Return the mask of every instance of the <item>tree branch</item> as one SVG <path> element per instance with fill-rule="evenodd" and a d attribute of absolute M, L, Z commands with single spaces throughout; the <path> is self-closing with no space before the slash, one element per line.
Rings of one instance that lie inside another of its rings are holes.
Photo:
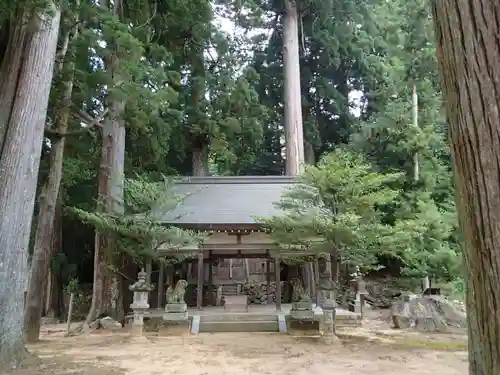
<path fill-rule="evenodd" d="M 61 132 L 56 130 L 46 129 L 44 133 L 45 137 L 50 139 L 67 137 L 68 136 L 77 136 L 84 133 L 88 132 L 97 127 L 102 128 L 101 122 L 109 111 L 109 109 L 105 109 L 103 113 L 97 117 L 93 117 L 85 111 L 81 110 L 74 114 L 80 121 L 86 125 L 77 130 L 68 132 Z"/>

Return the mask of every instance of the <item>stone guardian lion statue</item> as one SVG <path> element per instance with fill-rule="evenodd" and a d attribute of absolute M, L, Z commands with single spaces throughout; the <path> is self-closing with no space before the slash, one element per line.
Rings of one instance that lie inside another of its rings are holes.
<path fill-rule="evenodd" d="M 185 303 L 184 299 L 185 291 L 186 293 L 186 288 L 188 284 L 186 280 L 185 280 L 180 279 L 176 284 L 174 288 L 171 286 L 168 287 L 166 293 L 166 300 L 167 304 L 176 304 Z"/>
<path fill-rule="evenodd" d="M 300 278 L 294 278 L 291 280 L 292 288 L 292 302 L 296 302 L 309 301 L 310 299 L 306 292 L 304 287 Z"/>

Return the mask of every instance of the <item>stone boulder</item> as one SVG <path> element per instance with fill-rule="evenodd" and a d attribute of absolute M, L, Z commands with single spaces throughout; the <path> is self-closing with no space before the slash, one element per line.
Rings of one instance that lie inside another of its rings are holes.
<path fill-rule="evenodd" d="M 393 303 L 392 310 L 392 319 L 395 328 L 404 329 L 413 328 L 420 331 L 427 332 L 446 332 L 455 329 L 467 328 L 465 313 L 455 306 L 455 304 L 449 301 L 444 296 L 433 295 L 431 296 L 407 296 L 402 300 Z"/>
<path fill-rule="evenodd" d="M 122 324 L 116 321 L 107 315 L 106 317 L 100 318 L 99 320 L 99 324 L 102 329 L 114 331 L 121 330 L 122 328 Z"/>

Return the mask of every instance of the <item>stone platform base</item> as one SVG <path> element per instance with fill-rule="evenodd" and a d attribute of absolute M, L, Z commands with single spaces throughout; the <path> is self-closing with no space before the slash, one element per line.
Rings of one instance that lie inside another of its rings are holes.
<path fill-rule="evenodd" d="M 188 313 L 187 311 L 185 312 L 181 312 L 173 313 L 171 312 L 167 313 L 167 312 L 163 314 L 163 321 L 171 321 L 173 322 L 184 321 L 188 320 Z"/>
<path fill-rule="evenodd" d="M 159 326 L 158 333 L 159 336 L 182 336 L 189 335 L 191 331 L 191 323 L 188 319 L 184 321 L 176 321 L 178 322 L 170 321 L 165 321 Z"/>
<path fill-rule="evenodd" d="M 311 310 L 293 310 L 293 308 L 290 312 L 291 319 L 294 320 L 313 320 L 315 316 L 314 312 Z"/>
<path fill-rule="evenodd" d="M 188 317 L 187 304 L 183 303 L 178 303 L 180 304 L 167 304 L 164 311 L 163 318 L 164 321 L 184 321 L 188 319 Z"/>
<path fill-rule="evenodd" d="M 320 324 L 319 320 L 311 319 L 304 320 L 288 319 L 288 333 L 295 336 L 320 336 Z"/>

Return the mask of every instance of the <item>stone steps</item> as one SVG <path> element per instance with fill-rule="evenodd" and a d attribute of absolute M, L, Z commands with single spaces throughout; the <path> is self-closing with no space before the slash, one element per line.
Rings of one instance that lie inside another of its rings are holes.
<path fill-rule="evenodd" d="M 272 313 L 233 313 L 229 314 L 225 313 L 226 314 L 219 314 L 201 315 L 201 322 L 230 322 L 253 321 L 273 321 L 277 320 L 277 315 Z"/>
<path fill-rule="evenodd" d="M 278 316 L 275 314 L 259 314 L 237 313 L 225 314 L 204 315 L 200 317 L 199 333 L 232 332 L 279 332 Z"/>
<path fill-rule="evenodd" d="M 221 292 L 222 296 L 234 296 L 238 295 L 238 286 L 234 284 L 226 284 L 222 286 L 222 290 Z"/>
<path fill-rule="evenodd" d="M 199 331 L 201 333 L 233 332 L 279 332 L 279 328 L 278 319 L 272 321 L 230 321 L 208 322 L 200 322 Z"/>

